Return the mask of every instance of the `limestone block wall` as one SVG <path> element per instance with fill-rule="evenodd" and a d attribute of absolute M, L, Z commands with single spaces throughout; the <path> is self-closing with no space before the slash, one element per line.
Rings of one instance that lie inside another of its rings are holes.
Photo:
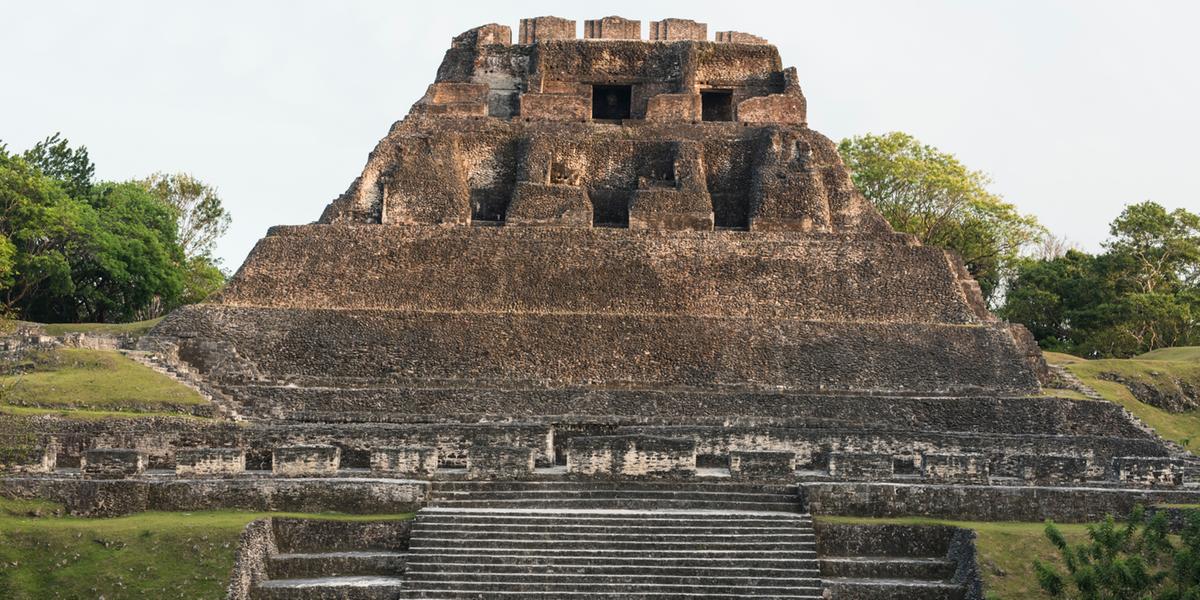
<path fill-rule="evenodd" d="M 287 446 L 274 449 L 272 455 L 272 470 L 275 475 L 286 477 L 307 476 L 327 476 L 335 474 L 339 468 L 341 452 L 337 446 L 317 445 L 307 446 Z"/>
<path fill-rule="evenodd" d="M 696 445 L 694 440 L 633 435 L 620 436 L 573 437 L 567 442 L 566 451 L 567 472 L 572 475 L 587 477 L 675 477 L 685 478 L 694 475 L 696 468 Z"/>
<path fill-rule="evenodd" d="M 1182 485 L 1185 480 L 1185 464 L 1183 460 L 1177 458 L 1155 457 L 1119 457 L 1113 459 L 1113 470 L 1122 484 L 1144 487 L 1176 487 Z"/>
<path fill-rule="evenodd" d="M 370 467 L 372 472 L 381 474 L 430 478 L 438 467 L 438 449 L 431 447 L 400 447 L 398 448 L 379 448 L 371 450 Z"/>
<path fill-rule="evenodd" d="M 88 450 L 82 454 L 81 471 L 84 477 L 88 479 L 122 479 L 131 478 L 142 474 L 146 467 L 146 455 L 142 452 L 135 449 L 127 449 L 110 448 Z"/>
<path fill-rule="evenodd" d="M 893 457 L 889 454 L 861 453 L 833 452 L 829 454 L 829 476 L 841 479 L 888 480 L 894 475 Z"/>
<path fill-rule="evenodd" d="M 498 446 L 488 446 L 478 445 L 471 448 L 467 456 L 467 478 L 472 479 L 519 479 L 528 477 L 532 474 L 534 467 L 534 454 L 529 448 Z"/>
<path fill-rule="evenodd" d="M 735 451 L 729 452 L 729 467 L 732 478 L 739 480 L 789 480 L 795 477 L 795 453 L 784 451 Z"/>
<path fill-rule="evenodd" d="M 1087 479 L 1090 461 L 1089 457 L 1059 454 L 1019 454 L 1012 457 L 1018 466 L 1020 475 L 1026 482 L 1037 485 L 1071 483 L 1081 482 Z"/>
<path fill-rule="evenodd" d="M 986 484 L 989 480 L 989 466 L 987 458 L 983 454 L 973 453 L 927 453 L 922 455 L 921 462 L 921 474 L 925 479 L 950 483 L 979 483 Z"/>
<path fill-rule="evenodd" d="M 177 475 L 181 477 L 202 477 L 238 475 L 244 473 L 246 466 L 246 459 L 245 450 L 238 448 L 180 448 L 175 450 L 175 470 Z"/>

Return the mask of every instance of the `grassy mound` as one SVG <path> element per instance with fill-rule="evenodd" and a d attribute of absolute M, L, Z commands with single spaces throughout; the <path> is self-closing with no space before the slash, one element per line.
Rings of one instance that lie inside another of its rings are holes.
<path fill-rule="evenodd" d="M 105 519 L 28 515 L 53 513 L 56 507 L 43 503 L 0 499 L 0 597 L 10 600 L 104 598 L 109 600 L 154 598 L 223 599 L 241 531 L 248 522 L 269 514 L 237 511 L 185 513 L 150 512 L 125 517 Z M 411 515 L 353 516 L 331 515 L 285 515 L 312 518 L 359 519 L 411 518 Z"/>
<path fill-rule="evenodd" d="M 45 324 L 41 326 L 47 335 L 57 336 L 72 333 L 79 333 L 102 334 L 115 336 L 124 335 L 130 335 L 139 336 L 147 332 L 162 319 L 158 318 L 149 320 L 126 323 L 75 323 Z"/>
<path fill-rule="evenodd" d="M 1186 396 L 1200 392 L 1200 359 L 1187 358 L 1197 353 L 1195 348 L 1171 348 L 1155 351 L 1134 359 L 1111 359 L 1089 360 L 1066 354 L 1051 352 L 1044 353 L 1048 362 L 1063 366 L 1086 384 L 1093 388 L 1107 400 L 1120 404 L 1164 437 L 1192 449 L 1200 447 L 1200 409 L 1191 409 L 1180 412 L 1172 412 L 1143 401 L 1145 394 L 1150 393 L 1166 397 L 1175 394 Z M 1168 360 L 1152 358 L 1146 356 L 1180 357 L 1184 360 Z"/>
<path fill-rule="evenodd" d="M 9 412 L 24 407 L 25 412 L 41 410 L 76 410 L 106 413 L 121 412 L 146 413 L 191 413 L 194 408 L 208 403 L 197 392 L 114 351 L 70 348 L 59 348 L 49 351 L 33 353 L 25 359 L 24 372 L 0 376 L 0 406 Z"/>
<path fill-rule="evenodd" d="M 972 529 L 977 533 L 976 547 L 985 596 L 989 600 L 1020 600 L 1046 597 L 1039 588 L 1033 567 L 1034 559 L 1057 566 L 1060 570 L 1064 569 L 1059 553 L 1044 536 L 1045 524 L 1021 522 L 968 522 L 918 518 L 874 519 L 839 517 L 817 517 L 818 521 L 844 523 L 926 525 L 948 525 Z M 1070 543 L 1086 540 L 1086 526 L 1081 524 L 1058 525 Z"/>
<path fill-rule="evenodd" d="M 1178 361 L 1200 363 L 1200 346 L 1184 346 L 1186 347 L 1164 348 L 1152 351 L 1135 357 L 1136 360 Z"/>

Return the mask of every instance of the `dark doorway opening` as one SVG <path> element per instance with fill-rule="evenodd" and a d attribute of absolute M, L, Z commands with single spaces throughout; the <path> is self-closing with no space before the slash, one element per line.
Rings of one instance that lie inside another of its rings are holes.
<path fill-rule="evenodd" d="M 609 85 L 594 85 L 592 89 L 592 119 L 618 120 L 630 118 L 631 110 L 631 86 Z"/>
<path fill-rule="evenodd" d="M 733 121 L 732 91 L 728 90 L 701 91 L 702 115 L 702 121 Z"/>

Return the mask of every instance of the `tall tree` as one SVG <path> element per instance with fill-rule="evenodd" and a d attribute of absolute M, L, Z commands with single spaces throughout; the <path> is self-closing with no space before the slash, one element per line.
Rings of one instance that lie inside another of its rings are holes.
<path fill-rule="evenodd" d="M 1104 245 L 1112 255 L 1130 261 L 1126 274 L 1141 292 L 1174 291 L 1180 287 L 1200 284 L 1200 215 L 1191 213 L 1181 208 L 1170 212 L 1155 202 L 1148 201 L 1126 207 L 1110 227 L 1111 240 Z"/>
<path fill-rule="evenodd" d="M 159 200 L 178 211 L 177 236 L 187 258 L 211 255 L 215 242 L 226 232 L 231 222 L 231 217 L 224 207 L 215 188 L 187 173 L 156 173 L 138 182 Z"/>
<path fill-rule="evenodd" d="M 4 240 L 1 254 L 7 255 L 0 265 L 0 307 L 8 314 L 31 302 L 33 298 L 46 294 L 54 295 L 69 294 L 74 291 L 69 258 L 75 243 L 79 238 L 77 224 L 81 207 L 66 195 L 59 183 L 47 177 L 23 159 L 0 151 L 0 237 Z"/>
<path fill-rule="evenodd" d="M 954 156 L 922 143 L 910 135 L 898 131 L 881 135 L 868 134 L 843 140 L 838 148 L 851 172 L 854 183 L 879 210 L 897 231 L 913 234 L 925 244 L 948 248 L 962 256 L 968 268 L 989 300 L 993 300 L 1002 279 L 1019 258 L 1023 249 L 1039 242 L 1046 233 L 1033 216 L 1020 214 L 1016 208 L 988 189 L 992 182 L 984 173 L 968 169 Z"/>
<path fill-rule="evenodd" d="M 86 146 L 82 146 L 72 149 L 69 142 L 57 133 L 37 143 L 23 154 L 23 159 L 41 171 L 44 175 L 60 182 L 68 195 L 75 198 L 84 198 L 90 193 L 96 168 L 90 159 Z"/>

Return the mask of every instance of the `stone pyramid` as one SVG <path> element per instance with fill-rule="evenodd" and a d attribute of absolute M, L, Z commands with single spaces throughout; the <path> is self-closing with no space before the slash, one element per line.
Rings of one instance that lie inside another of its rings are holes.
<path fill-rule="evenodd" d="M 217 298 L 172 313 L 144 343 L 176 353 L 252 416 L 304 420 L 409 420 L 584 416 L 651 419 L 824 418 L 862 398 L 940 399 L 960 405 L 1039 393 L 1040 353 L 1022 329 L 995 319 L 958 257 L 895 232 L 855 188 L 833 142 L 810 128 L 796 69 L 783 67 L 778 50 L 758 36 L 721 31 L 709 42 L 706 25 L 676 18 L 651 23 L 650 39 L 616 17 L 586 22 L 586 39 L 576 39 L 574 21 L 544 16 L 522 21 L 517 44 L 508 26 L 486 25 L 456 36 L 427 92 L 376 146 L 359 178 L 310 225 L 271 228 Z"/>

